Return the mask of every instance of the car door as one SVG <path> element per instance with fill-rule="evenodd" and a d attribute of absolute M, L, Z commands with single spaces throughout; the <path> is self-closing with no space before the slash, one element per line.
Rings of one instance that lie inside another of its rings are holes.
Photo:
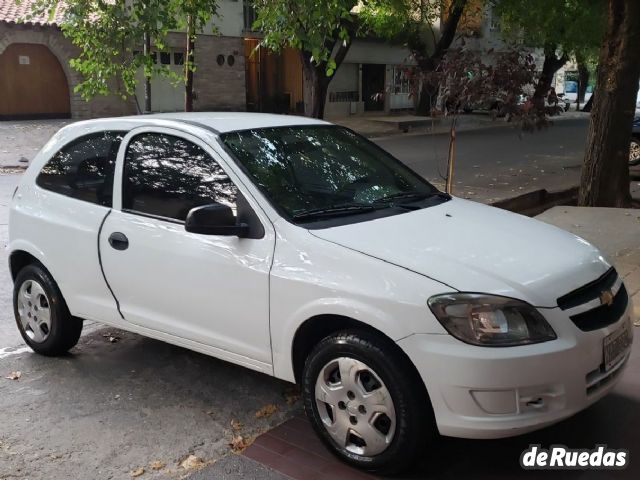
<path fill-rule="evenodd" d="M 219 157 L 210 147 L 196 137 L 166 128 L 136 129 L 125 138 L 118 156 L 116 179 L 122 187 L 114 189 L 114 209 L 105 221 L 100 236 L 100 251 L 105 275 L 119 303 L 120 310 L 126 321 L 156 332 L 160 332 L 212 348 L 209 353 L 263 370 L 269 370 L 271 362 L 269 323 L 269 276 L 275 240 L 272 225 L 251 197 L 240 192 L 236 174 L 218 161 Z M 236 212 L 242 198 L 244 208 L 251 208 L 264 228 L 263 238 L 244 238 L 190 233 L 185 230 L 185 219 L 190 209 L 215 202 L 228 205 Z"/>
<path fill-rule="evenodd" d="M 44 264 L 54 277 L 65 297 L 66 302 L 72 314 L 82 318 L 107 322 L 118 315 L 115 302 L 103 279 L 96 247 L 96 233 L 112 205 L 113 180 L 118 149 L 126 132 L 97 130 L 73 139 L 55 152 L 38 173 L 33 187 L 21 186 L 17 192 L 12 205 L 13 224 L 17 229 L 11 233 L 15 238 L 34 239 L 37 243 L 34 248 L 41 251 Z"/>

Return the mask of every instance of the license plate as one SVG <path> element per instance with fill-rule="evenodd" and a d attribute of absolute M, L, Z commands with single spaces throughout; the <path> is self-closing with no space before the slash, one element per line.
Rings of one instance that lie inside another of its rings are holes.
<path fill-rule="evenodd" d="M 625 322 L 622 328 L 605 337 L 603 342 L 604 354 L 604 363 L 605 371 L 608 371 L 622 359 L 631 343 L 631 339 L 630 330 L 628 324 L 630 322 Z"/>

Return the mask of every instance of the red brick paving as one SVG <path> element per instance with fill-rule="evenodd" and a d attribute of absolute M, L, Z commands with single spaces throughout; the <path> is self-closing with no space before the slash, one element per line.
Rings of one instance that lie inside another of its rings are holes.
<path fill-rule="evenodd" d="M 258 437 L 254 443 L 244 451 L 244 455 L 295 480 L 372 480 L 376 478 L 346 465 L 328 451 L 316 436 L 311 426 L 303 415 L 299 415 L 270 431 Z"/>

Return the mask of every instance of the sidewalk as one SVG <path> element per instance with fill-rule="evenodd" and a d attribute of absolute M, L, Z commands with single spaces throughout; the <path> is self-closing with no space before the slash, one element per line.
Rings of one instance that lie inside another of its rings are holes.
<path fill-rule="evenodd" d="M 377 138 L 400 135 L 429 135 L 448 134 L 451 128 L 452 116 L 427 117 L 408 114 L 366 114 L 346 117 L 326 118 L 330 122 L 347 127 L 368 138 Z M 494 118 L 487 112 L 478 112 L 480 113 L 463 114 L 458 115 L 456 131 L 468 131 L 488 128 L 507 127 L 517 128 L 514 123 L 507 122 L 505 118 Z M 571 111 L 550 119 L 554 122 L 580 118 L 587 118 L 589 113 Z"/>
<path fill-rule="evenodd" d="M 611 394 L 590 408 L 558 424 L 533 433 L 509 439 L 478 441 L 441 437 L 431 453 L 425 456 L 425 461 L 403 479 L 431 478 L 436 479 L 461 478 L 530 478 L 530 474 L 518 466 L 519 454 L 530 444 L 563 444 L 571 448 L 593 446 L 600 443 L 630 449 L 637 444 L 637 428 L 628 428 L 640 422 L 637 406 L 640 402 L 640 341 L 636 332 L 636 339 L 628 366 L 621 381 Z M 308 421 L 300 414 L 261 436 L 241 455 L 227 456 L 209 467 L 189 477 L 189 480 L 238 480 L 257 479 L 280 480 L 371 480 L 377 478 L 346 466 L 331 455 L 315 436 Z M 559 206 L 545 212 L 536 218 L 574 233 L 597 245 L 617 268 L 634 303 L 636 318 L 640 317 L 640 210 L 632 209 L 589 208 Z M 629 478 L 638 478 L 640 463 L 633 461 L 623 475 Z M 582 478 L 584 471 L 564 471 L 563 478 Z"/>

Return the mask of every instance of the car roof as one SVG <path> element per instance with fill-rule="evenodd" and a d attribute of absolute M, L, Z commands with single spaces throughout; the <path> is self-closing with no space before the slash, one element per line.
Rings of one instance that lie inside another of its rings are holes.
<path fill-rule="evenodd" d="M 177 112 L 175 113 L 165 113 L 96 119 L 80 122 L 85 126 L 91 125 L 106 128 L 126 128 L 131 129 L 140 126 L 158 124 L 153 120 L 168 121 L 205 127 L 210 130 L 220 133 L 260 128 L 287 126 L 314 125 L 328 125 L 328 123 L 321 120 L 298 116 L 260 113 L 240 112 Z"/>

